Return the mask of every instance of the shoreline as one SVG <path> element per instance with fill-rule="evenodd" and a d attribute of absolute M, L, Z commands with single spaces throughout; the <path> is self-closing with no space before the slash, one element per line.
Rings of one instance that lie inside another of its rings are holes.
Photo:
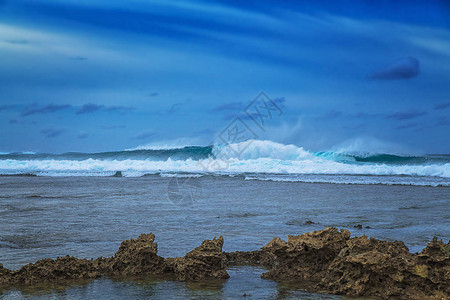
<path fill-rule="evenodd" d="M 157 255 L 157 245 L 154 234 L 141 234 L 138 238 L 124 241 L 113 257 L 92 259 L 79 259 L 68 256 L 51 259 L 43 259 L 31 264 L 27 264 L 17 271 L 8 270 L 0 264 L 0 288 L 29 287 L 75 280 L 90 280 L 105 276 L 113 278 L 126 278 L 138 276 L 144 276 L 176 281 L 197 282 L 228 279 L 227 267 L 249 265 L 259 266 L 269 269 L 261 277 L 279 282 L 298 282 L 305 291 L 350 296 L 372 296 L 382 298 L 422 299 L 426 297 L 437 299 L 444 299 L 450 297 L 450 242 L 446 244 L 435 238 L 419 253 L 411 253 L 403 242 L 388 242 L 364 236 L 350 238 L 350 232 L 344 229 L 326 228 L 326 229 L 289 237 L 287 242 L 277 238 L 272 239 L 267 245 L 256 251 L 223 252 L 223 237 L 206 240 L 198 247 L 187 253 L 184 257 L 164 258 Z"/>

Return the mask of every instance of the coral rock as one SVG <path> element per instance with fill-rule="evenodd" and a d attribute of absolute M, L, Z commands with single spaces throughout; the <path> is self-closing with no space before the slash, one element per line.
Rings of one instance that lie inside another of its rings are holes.
<path fill-rule="evenodd" d="M 136 239 L 127 240 L 122 242 L 119 249 L 113 258 L 98 261 L 98 264 L 110 275 L 136 275 L 151 274 L 153 275 L 162 274 L 164 269 L 164 258 L 157 255 L 157 243 L 154 242 L 155 238 L 154 234 L 150 233 L 148 234 L 142 234 Z"/>
<path fill-rule="evenodd" d="M 166 259 L 166 263 L 173 271 L 177 279 L 182 281 L 189 280 L 221 279 L 230 278 L 225 268 L 226 266 L 226 255 L 222 252 L 223 238 L 221 235 L 218 239 L 214 238 L 213 240 L 206 240 L 198 247 L 188 253 L 182 258 L 170 258 Z"/>

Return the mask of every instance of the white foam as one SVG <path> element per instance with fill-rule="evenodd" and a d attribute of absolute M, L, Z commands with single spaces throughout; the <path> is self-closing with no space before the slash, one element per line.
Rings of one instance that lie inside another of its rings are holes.
<path fill-rule="evenodd" d="M 227 160 L 203 160 L 199 161 L 191 160 L 173 160 L 169 159 L 165 161 L 137 160 L 107 160 L 89 159 L 80 161 L 68 160 L 0 160 L 0 174 L 10 171 L 21 172 L 52 172 L 56 171 L 67 172 L 114 172 L 119 170 L 123 172 L 133 172 L 158 173 L 162 172 L 210 173 L 238 174 L 245 173 L 301 174 L 340 174 L 363 175 L 402 175 L 450 177 L 450 163 L 425 165 L 397 165 L 375 164 L 347 164 L 318 158 L 298 160 L 300 161 L 265 158 L 242 160 L 231 158 Z"/>
<path fill-rule="evenodd" d="M 398 165 L 374 163 L 359 163 L 333 160 L 328 157 L 321 157 L 294 145 L 284 145 L 270 141 L 250 140 L 245 142 L 228 145 L 215 145 L 213 149 L 216 158 L 200 160 L 174 160 L 170 158 L 166 160 L 134 159 L 116 160 L 87 159 L 83 160 L 53 160 L 49 159 L 41 160 L 0 160 L 0 174 L 25 173 L 34 173 L 38 175 L 53 176 L 110 176 L 120 170 L 125 177 L 135 177 L 147 174 L 159 174 L 163 176 L 192 176 L 182 174 L 203 174 L 212 173 L 232 176 L 240 174 L 291 174 L 304 175 L 308 174 L 325 175 L 345 175 L 358 176 L 362 175 L 381 176 L 410 176 L 396 180 L 393 184 L 419 184 L 426 181 L 425 185 L 442 185 L 442 179 L 450 178 L 450 163 L 440 163 L 416 165 L 410 164 Z M 371 184 L 369 178 L 360 178 L 345 176 L 343 183 L 360 182 Z M 385 178 L 381 180 L 378 179 L 372 183 L 388 183 L 394 179 Z M 415 176 L 427 177 L 427 180 L 413 179 L 411 176 Z M 316 180 L 336 180 L 337 177 L 324 179 L 320 178 Z M 275 180 L 285 180 L 278 177 Z"/>
<path fill-rule="evenodd" d="M 242 160 L 246 160 L 264 158 L 268 158 L 284 160 L 295 160 L 314 159 L 314 155 L 300 147 L 293 145 L 286 145 L 266 140 L 249 140 L 244 142 L 231 144 L 225 146 L 219 145 L 215 145 L 213 151 L 216 157 L 227 158 L 236 158 Z"/>

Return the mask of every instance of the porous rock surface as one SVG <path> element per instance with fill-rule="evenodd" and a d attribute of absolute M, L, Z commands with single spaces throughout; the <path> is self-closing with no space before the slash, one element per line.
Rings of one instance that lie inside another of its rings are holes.
<path fill-rule="evenodd" d="M 221 235 L 218 239 L 214 238 L 213 240 L 206 240 L 198 247 L 188 253 L 182 258 L 169 258 L 165 260 L 168 267 L 175 275 L 177 280 L 202 280 L 214 278 L 215 279 L 227 279 L 229 276 L 225 269 L 226 265 L 226 257 L 222 250 L 224 240 Z"/>
<path fill-rule="evenodd" d="M 299 287 L 312 291 L 359 297 L 368 296 L 386 299 L 450 299 L 450 243 L 446 244 L 435 238 L 419 253 L 412 254 L 402 242 L 389 242 L 363 236 L 351 238 L 348 230 L 339 230 L 335 228 L 326 229 L 289 237 L 287 242 L 276 237 L 258 251 L 224 253 L 222 249 L 224 241 L 222 237 L 206 240 L 199 246 L 182 257 L 165 259 L 157 255 L 157 245 L 154 234 L 142 234 L 138 238 L 124 241 L 114 256 L 109 258 L 98 258 L 94 260 L 79 259 L 68 256 L 55 259 L 45 259 L 27 265 L 16 271 L 9 270 L 0 265 L 0 286 L 31 285 L 40 283 L 74 279 L 92 279 L 103 275 L 110 276 L 132 276 L 137 275 L 168 276 L 172 279 L 184 281 L 195 280 L 224 279 L 229 277 L 225 266 L 242 264 L 261 265 L 269 269 L 262 277 L 278 281 L 288 280 L 299 283 Z"/>
<path fill-rule="evenodd" d="M 151 233 L 142 234 L 136 239 L 127 240 L 122 242 L 119 249 L 113 257 L 105 258 L 100 257 L 94 260 L 80 259 L 68 256 L 55 259 L 45 259 L 23 266 L 20 270 L 14 271 L 6 269 L 0 263 L 0 286 L 32 285 L 50 282 L 58 282 L 66 280 L 83 279 L 94 279 L 103 275 L 110 276 L 137 276 L 141 275 L 164 276 L 184 281 L 186 280 L 224 279 L 229 277 L 225 267 L 226 258 L 222 251 L 223 237 L 206 240 L 199 246 L 181 258 L 171 258 L 165 259 L 157 255 L 157 243 L 154 242 L 155 236 Z"/>
<path fill-rule="evenodd" d="M 264 273 L 262 277 L 280 281 L 298 281 L 300 286 L 312 291 L 360 297 L 365 296 L 379 297 L 385 299 L 450 299 L 450 244 L 445 244 L 435 238 L 420 253 L 412 254 L 402 242 L 387 242 L 364 236 L 351 238 L 348 230 L 339 230 L 335 228 L 326 229 L 289 237 L 287 242 L 276 237 L 259 251 L 226 253 L 231 263 L 241 263 L 246 261 L 253 264 L 258 263 L 269 268 L 268 272 Z"/>
<path fill-rule="evenodd" d="M 27 264 L 17 271 L 11 271 L 0 266 L 0 285 L 31 285 L 46 282 L 50 282 L 75 279 L 87 279 L 96 278 L 101 275 L 98 270 L 94 265 L 92 260 L 80 259 L 74 257 L 66 256 L 64 257 L 59 257 L 55 260 L 51 259 L 43 259 L 31 264 Z"/>

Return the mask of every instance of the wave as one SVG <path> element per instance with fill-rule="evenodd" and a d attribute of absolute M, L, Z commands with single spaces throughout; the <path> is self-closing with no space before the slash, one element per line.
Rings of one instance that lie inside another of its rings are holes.
<path fill-rule="evenodd" d="M 450 155 L 435 155 L 415 156 L 381 153 L 348 153 L 340 151 L 313 152 L 294 145 L 286 145 L 270 141 L 254 140 L 249 140 L 245 142 L 226 145 L 217 144 L 208 146 L 188 146 L 180 148 L 154 150 L 139 150 L 93 153 L 35 154 L 12 153 L 0 155 L 0 174 L 18 174 L 31 173 L 39 175 L 64 176 L 111 176 L 117 171 L 122 171 L 125 176 L 141 176 L 145 174 L 208 174 L 212 173 L 226 175 L 249 174 L 302 175 L 338 175 L 355 176 L 365 175 L 372 176 L 411 176 L 426 177 L 433 181 L 432 185 L 446 185 L 450 176 Z M 409 177 L 397 181 L 404 185 L 414 180 Z M 395 179 L 385 177 L 385 180 L 374 180 L 375 184 Z M 443 184 L 442 178 L 446 179 Z"/>
<path fill-rule="evenodd" d="M 402 164 L 412 164 L 419 165 L 417 164 L 438 163 L 446 163 L 450 161 L 450 155 L 433 155 L 415 156 L 395 154 L 375 153 L 352 153 L 330 152 L 317 152 L 316 156 L 341 162 L 351 162 L 372 163 L 401 165 Z"/>
<path fill-rule="evenodd" d="M 66 160 L 81 161 L 89 159 L 106 160 L 117 160 L 119 161 L 132 159 L 137 160 L 166 160 L 170 158 L 176 160 L 182 160 L 191 159 L 196 160 L 208 158 L 212 153 L 212 146 L 187 146 L 182 148 L 143 150 L 129 150 L 94 153 L 71 152 L 60 154 L 32 153 L 12 153 L 0 154 L 0 162 L 3 160 Z"/>

